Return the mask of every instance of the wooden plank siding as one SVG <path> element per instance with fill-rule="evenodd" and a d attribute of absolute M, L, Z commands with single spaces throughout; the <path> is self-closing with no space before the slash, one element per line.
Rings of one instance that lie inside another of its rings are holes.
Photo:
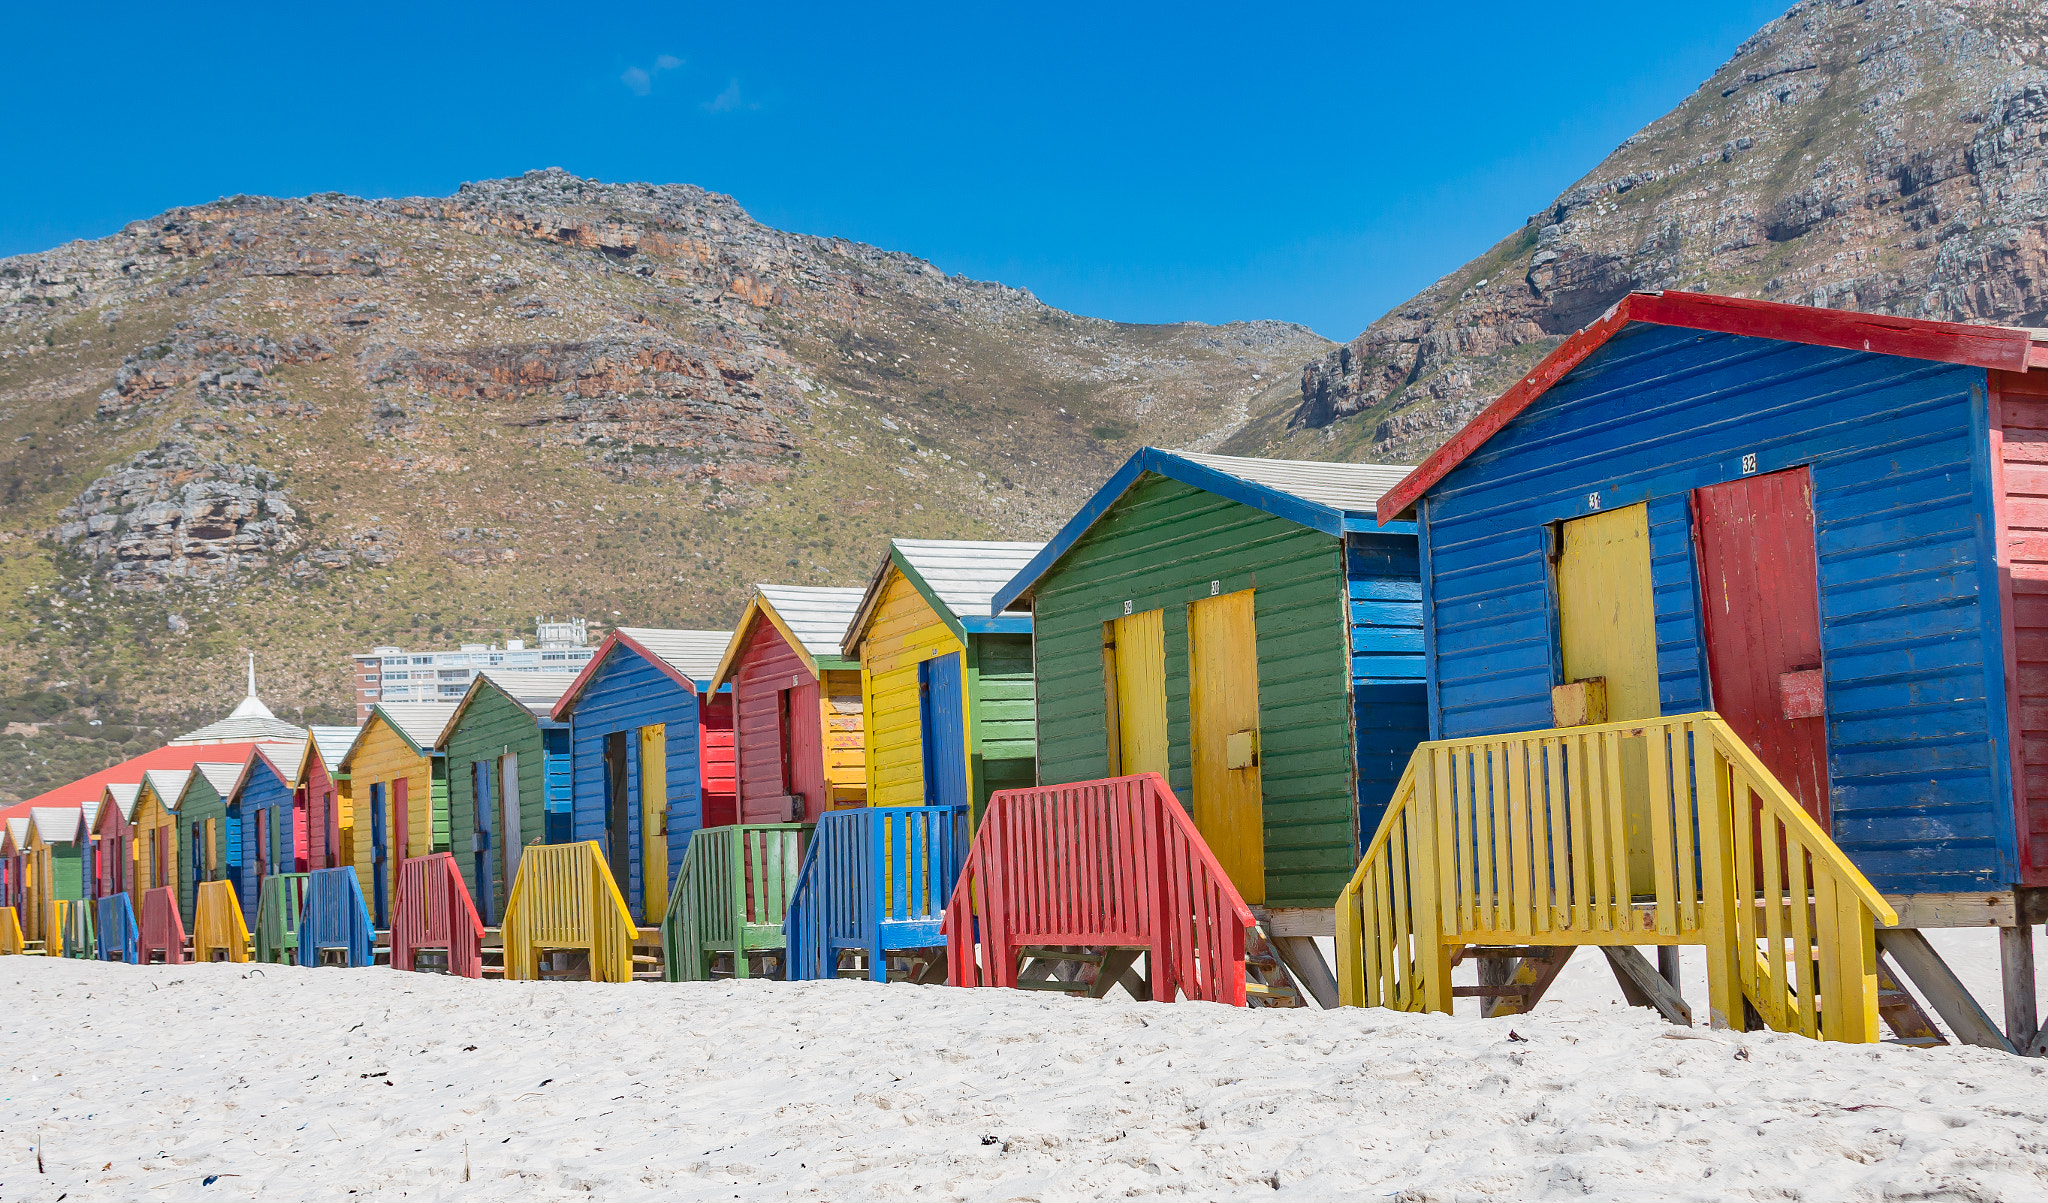
<path fill-rule="evenodd" d="M 2017 868 L 2006 739 L 2006 698 L 1991 512 L 1983 369 L 1663 326 L 1635 325 L 1619 332 L 1444 475 L 1422 500 L 1428 578 L 1432 736 L 1460 738 L 1550 726 L 1550 687 L 1561 682 L 1549 555 L 1552 522 L 1647 502 L 1661 708 L 1668 715 L 1709 706 L 1688 501 L 1693 488 L 1809 464 L 1813 479 L 1834 839 L 1886 893 L 1971 891 L 2011 883 Z"/>
<path fill-rule="evenodd" d="M 1350 631 L 1353 720 L 1357 772 L 1358 830 L 1361 852 L 1377 828 L 1416 745 L 1429 737 L 1419 550 L 1414 535 L 1373 533 L 1349 533 L 1345 549 Z"/>
<path fill-rule="evenodd" d="M 862 642 L 862 682 L 869 748 L 867 764 L 867 798 L 870 806 L 916 806 L 926 802 L 920 718 L 918 664 L 941 655 L 966 654 L 966 647 L 902 572 L 893 565 Z M 969 723 L 965 753 L 971 765 L 973 725 Z M 962 697 L 963 713 L 973 714 L 972 698 Z M 963 694 L 972 677 L 963 672 Z"/>
<path fill-rule="evenodd" d="M 1036 685 L 1031 635 L 986 633 L 969 635 L 966 686 L 969 696 L 969 721 L 972 816 L 976 825 L 989 797 L 998 790 L 1037 785 Z"/>
<path fill-rule="evenodd" d="M 825 772 L 835 803 L 846 805 L 864 804 L 867 798 L 865 717 L 862 707 L 861 675 L 857 668 L 849 669 L 826 669 L 821 704 L 825 726 Z"/>
<path fill-rule="evenodd" d="M 295 809 L 306 820 L 298 837 L 302 862 L 307 870 L 337 867 L 344 863 L 338 843 L 340 823 L 337 807 L 338 790 L 318 749 L 309 738 L 300 773 L 299 795 Z"/>
<path fill-rule="evenodd" d="M 1991 379 L 1999 410 L 1993 434 L 1998 452 L 2001 550 L 2007 590 L 2007 664 L 2012 682 L 2008 728 L 2011 732 L 2021 864 L 2020 885 L 2048 886 L 2048 377 L 1995 372 Z"/>
<path fill-rule="evenodd" d="M 290 863 L 280 864 L 276 839 L 280 836 L 290 841 L 292 828 L 293 790 L 268 759 L 258 754 L 236 797 L 229 800 L 229 811 L 240 818 L 241 863 L 245 868 L 237 883 L 237 895 L 246 921 L 253 927 L 259 910 L 261 878 L 274 872 L 293 872 Z M 267 845 L 271 853 L 267 861 L 258 852 Z M 268 832 L 259 837 L 259 826 Z"/>
<path fill-rule="evenodd" d="M 542 836 L 545 822 L 547 765 L 541 727 L 531 710 L 487 684 L 478 687 L 442 745 L 448 793 L 448 819 L 453 854 L 472 900 L 480 898 L 475 854 L 471 846 L 477 818 L 474 764 L 487 763 L 492 776 L 493 806 L 501 808 L 499 758 L 511 753 L 518 756 L 520 841 L 527 844 Z M 505 880 L 501 813 L 491 816 L 492 917 L 494 922 L 510 893 L 512 882 Z"/>
<path fill-rule="evenodd" d="M 738 768 L 734 702 L 730 692 L 707 694 L 700 692 L 698 696 L 698 747 L 702 826 L 728 825 L 738 821 Z"/>
<path fill-rule="evenodd" d="M 180 875 L 179 901 L 183 922 L 189 932 L 194 924 L 197 886 L 200 881 L 226 880 L 229 860 L 227 842 L 226 801 L 203 775 L 195 771 L 188 782 L 178 809 L 178 819 L 182 834 L 180 844 L 184 867 Z"/>
<path fill-rule="evenodd" d="M 1187 607 L 1213 593 L 1253 590 L 1258 658 L 1260 752 L 1267 904 L 1278 907 L 1325 907 L 1343 886 L 1356 860 L 1358 841 L 1350 679 L 1353 661 L 1344 543 L 1329 535 L 1173 480 L 1147 473 L 1124 493 L 1039 582 L 1033 595 L 1040 778 L 1049 785 L 1109 776 L 1102 624 L 1123 616 L 1126 600 L 1135 612 L 1162 609 L 1166 662 L 1169 785 L 1183 798 L 1192 797 Z"/>
<path fill-rule="evenodd" d="M 819 681 L 773 622 L 754 622 L 738 658 L 732 682 L 740 823 L 773 823 L 789 821 L 779 808 L 779 799 L 792 790 L 805 798 L 804 822 L 814 822 L 832 802 L 825 769 L 823 704 Z M 784 693 L 788 693 L 789 731 L 784 735 Z M 785 748 L 790 759 L 786 782 L 784 767 Z"/>
<path fill-rule="evenodd" d="M 446 839 L 446 785 L 431 756 L 422 754 L 381 715 L 373 711 L 348 758 L 354 825 L 354 864 L 365 899 L 370 899 L 375 911 L 375 850 L 371 844 L 376 827 L 369 813 L 373 786 L 383 784 L 384 826 L 392 845 L 388 853 L 386 916 L 395 906 L 401 860 L 439 850 L 435 839 Z M 391 830 L 395 781 L 407 782 L 407 828 L 402 844 Z M 244 909 L 253 920 L 253 904 Z"/>
<path fill-rule="evenodd" d="M 699 749 L 699 695 L 623 643 L 617 643 L 588 678 L 567 716 L 572 726 L 572 841 L 594 840 L 610 850 L 604 753 L 607 734 L 625 733 L 628 762 L 627 787 L 626 880 L 615 882 L 636 919 L 643 924 L 657 924 L 662 916 L 645 914 L 642 835 L 644 829 L 640 788 L 638 729 L 653 724 L 665 724 L 667 848 L 667 878 L 658 893 L 665 895 L 682 863 L 690 835 L 701 826 L 703 794 Z"/>

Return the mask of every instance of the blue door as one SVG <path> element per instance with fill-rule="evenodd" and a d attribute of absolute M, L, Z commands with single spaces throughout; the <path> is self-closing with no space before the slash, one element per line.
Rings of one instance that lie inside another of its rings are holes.
<path fill-rule="evenodd" d="M 373 862 L 374 922 L 377 928 L 388 928 L 387 908 L 389 873 L 386 833 L 385 795 L 386 787 L 382 782 L 371 785 L 370 801 Z"/>
<path fill-rule="evenodd" d="M 493 808 L 490 765 L 485 762 L 472 762 L 472 770 L 475 819 L 472 844 L 473 858 L 473 878 L 477 886 L 476 902 L 481 923 L 492 924 L 493 892 L 491 853 L 492 842 L 490 826 Z"/>
<path fill-rule="evenodd" d="M 968 801 L 968 781 L 964 734 L 963 698 L 960 655 L 956 653 L 923 662 L 919 667 L 920 691 L 920 712 L 926 804 L 964 807 Z"/>

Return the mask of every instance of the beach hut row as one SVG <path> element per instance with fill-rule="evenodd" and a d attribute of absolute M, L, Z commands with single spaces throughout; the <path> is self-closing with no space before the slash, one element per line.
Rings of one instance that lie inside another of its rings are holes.
<path fill-rule="evenodd" d="M 1854 314 L 1699 294 L 1638 293 L 1568 340 L 1421 466 L 1342 465 L 1140 450 L 1045 544 L 894 539 L 863 588 L 757 587 L 732 632 L 618 628 L 573 679 L 481 675 L 458 705 L 381 707 L 341 745 L 252 750 L 228 791 L 225 853 L 247 911 L 262 904 L 247 880 L 327 864 L 352 869 L 381 929 L 407 904 L 461 886 L 463 926 L 502 930 L 506 975 L 844 974 L 1243 1000 L 1304 990 L 1326 1000 L 1443 1011 L 1465 997 L 1492 1015 L 1533 1007 L 1575 948 L 1600 947 L 1626 994 L 1675 1018 L 1689 1015 L 1673 950 L 1706 947 L 1711 1021 L 1843 1039 L 1943 1039 L 1922 1003 L 1958 1038 L 2023 1051 L 2038 1047 L 2030 929 L 2048 914 L 2048 737 L 2035 730 L 2042 584 L 2040 431 L 2048 430 L 2048 342 L 2032 331 Z M 106 789 L 91 847 L 113 840 L 134 890 L 167 886 L 165 795 L 193 788 L 169 771 Z M 1944 926 L 1996 926 L 2006 962 L 2003 1024 L 1971 999 L 1920 932 Z M 15 866 L 33 823 L 0 859 L 0 889 L 15 897 L 38 870 Z M 315 759 L 337 790 L 325 810 L 302 800 Z"/>

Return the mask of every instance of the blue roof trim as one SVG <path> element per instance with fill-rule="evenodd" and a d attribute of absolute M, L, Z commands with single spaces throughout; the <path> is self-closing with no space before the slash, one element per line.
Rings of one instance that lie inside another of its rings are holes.
<path fill-rule="evenodd" d="M 965 616 L 960 619 L 963 629 L 970 634 L 986 633 L 999 634 L 1030 634 L 1033 630 L 1032 616 L 1028 614 L 1003 614 L 986 617 L 976 616 Z"/>
<path fill-rule="evenodd" d="M 1419 535 L 1419 525 L 1414 520 L 1395 520 L 1382 524 L 1371 518 L 1358 518 L 1347 516 L 1344 521 L 1343 527 L 1346 533 L 1377 533 Z"/>
<path fill-rule="evenodd" d="M 1144 472 L 1150 471 L 1333 536 L 1341 536 L 1353 520 L 1362 524 L 1354 529 L 1378 529 L 1375 511 L 1343 512 L 1290 494 L 1209 468 L 1158 448 L 1146 447 L 1137 452 L 1099 489 L 1024 568 L 992 598 L 991 612 L 998 615 L 1030 590 Z"/>

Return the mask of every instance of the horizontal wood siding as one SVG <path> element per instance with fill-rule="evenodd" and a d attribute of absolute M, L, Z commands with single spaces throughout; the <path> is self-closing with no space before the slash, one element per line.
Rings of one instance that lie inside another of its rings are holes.
<path fill-rule="evenodd" d="M 1357 770 L 1358 830 L 1361 852 L 1374 833 L 1416 745 L 1429 736 L 1424 664 L 1420 570 L 1417 538 L 1406 534 L 1352 533 L 1346 539 L 1346 567 L 1352 659 L 1353 720 Z"/>
<path fill-rule="evenodd" d="M 917 665 L 934 656 L 965 652 L 965 647 L 900 571 L 892 567 L 861 647 L 869 742 L 868 803 L 873 806 L 911 806 L 925 803 Z M 963 713 L 969 703 L 963 696 Z"/>
<path fill-rule="evenodd" d="M 374 899 L 374 850 L 372 846 L 373 822 L 367 811 L 375 784 L 384 784 L 385 828 L 390 843 L 387 891 L 395 891 L 400 862 L 406 857 L 424 855 L 432 851 L 435 837 L 433 808 L 434 774 L 429 757 L 421 755 L 379 715 L 373 712 L 349 760 L 351 796 L 360 805 L 353 815 L 354 865 L 366 899 Z M 402 847 L 391 829 L 393 782 L 407 780 L 407 830 Z M 253 877 L 251 873 L 242 874 L 245 881 Z"/>
<path fill-rule="evenodd" d="M 196 900 L 196 882 L 204 880 L 225 880 L 228 862 L 226 804 L 210 783 L 195 773 L 195 780 L 188 785 L 178 817 L 182 834 L 179 848 L 186 867 L 181 873 L 179 898 L 182 917 L 189 932 L 194 924 Z M 204 848 L 207 819 L 214 820 L 213 873 L 207 875 Z M 193 843 L 200 844 L 201 856 L 197 878 L 190 870 Z"/>
<path fill-rule="evenodd" d="M 740 813 L 742 822 L 784 822 L 777 803 L 784 793 L 781 693 L 792 690 L 792 722 L 820 728 L 818 681 L 772 623 L 765 620 L 756 622 L 738 660 L 733 684 Z M 812 822 L 828 803 L 821 744 L 822 729 L 813 729 L 805 739 L 792 732 L 791 751 L 798 754 L 792 768 L 792 787 L 805 795 Z"/>
<path fill-rule="evenodd" d="M 1041 580 L 1034 604 L 1040 781 L 1055 784 L 1108 776 L 1101 624 L 1123 615 L 1126 599 L 1136 612 L 1163 610 L 1170 784 L 1187 806 L 1191 793 L 1187 607 L 1210 595 L 1253 589 L 1258 653 L 1260 754 L 1267 903 L 1277 907 L 1327 907 L 1346 881 L 1358 854 L 1350 679 L 1352 664 L 1343 543 L 1331 536 L 1166 478 L 1146 473 L 1137 481 Z"/>
<path fill-rule="evenodd" d="M 857 804 L 865 802 L 867 789 L 865 767 L 866 739 L 860 676 L 858 670 L 827 670 L 821 707 L 825 726 L 826 773 L 834 803 Z"/>
<path fill-rule="evenodd" d="M 1992 888 L 2011 881 L 2017 861 L 2007 778 L 2002 656 L 1996 645 L 1997 591 L 1988 509 L 1978 496 L 1989 476 L 1983 370 L 1674 328 L 1634 326 L 1616 337 L 1446 476 L 1427 496 L 1436 692 L 1433 731 L 1447 738 L 1547 727 L 1556 668 L 1546 523 L 1605 509 L 1648 502 L 1661 702 L 1666 714 L 1708 707 L 1688 506 L 1690 490 L 1743 476 L 1743 455 L 1755 453 L 1760 473 L 1810 464 L 1813 476 L 1834 840 L 1886 892 L 1945 892 Z"/>
<path fill-rule="evenodd" d="M 246 918 L 253 924 L 259 901 L 259 879 L 270 870 L 259 862 L 258 823 L 268 823 L 274 835 L 288 832 L 294 791 L 260 755 L 255 761 L 237 797 L 231 801 L 230 810 L 240 816 L 241 862 L 247 868 L 238 881 L 238 896 Z M 265 813 L 279 811 L 279 816 L 273 819 Z"/>
<path fill-rule="evenodd" d="M 299 840 L 301 855 L 308 870 L 336 867 L 343 863 L 338 848 L 332 847 L 335 827 L 335 785 L 322 757 L 309 745 L 301 774 L 305 781 L 301 788 L 303 795 L 299 810 L 306 820 Z"/>
<path fill-rule="evenodd" d="M 572 711 L 572 841 L 596 840 L 608 847 L 604 752 L 605 735 L 624 731 L 628 755 L 637 764 L 639 727 L 665 723 L 669 886 L 682 863 L 689 836 L 702 824 L 702 786 L 700 778 L 698 695 L 624 645 L 618 643 L 585 686 Z M 642 912 L 642 820 L 637 771 L 628 773 L 627 880 L 617 883 L 638 920 L 650 922 Z"/>
<path fill-rule="evenodd" d="M 532 712 L 497 690 L 484 685 L 466 708 L 443 747 L 449 801 L 448 816 L 453 852 L 472 900 L 480 896 L 473 842 L 477 819 L 474 767 L 479 761 L 490 765 L 493 810 L 502 807 L 499 759 L 508 754 L 517 754 L 521 843 L 540 838 L 544 829 L 546 770 L 544 748 L 538 721 Z M 503 880 L 502 813 L 491 814 L 493 919 L 501 914 L 512 883 Z"/>
<path fill-rule="evenodd" d="M 1036 724 L 1035 681 L 1030 635 L 984 634 L 972 636 L 973 654 L 969 692 L 974 704 L 971 716 L 972 736 L 973 812 L 977 819 L 995 790 L 1036 786 Z"/>
<path fill-rule="evenodd" d="M 701 826 L 726 825 L 737 822 L 737 753 L 732 694 L 698 695 L 700 717 L 698 733 L 702 819 Z M 677 871 L 672 859 L 671 874 Z"/>
<path fill-rule="evenodd" d="M 545 797 L 547 810 L 542 833 L 548 843 L 565 843 L 573 840 L 573 763 L 571 733 L 566 727 L 542 730 L 545 761 Z"/>
<path fill-rule="evenodd" d="M 2011 726 L 2017 729 L 2016 777 L 2019 783 L 2016 823 L 2020 834 L 2022 882 L 2034 886 L 2048 885 L 2048 381 L 2033 373 L 2023 375 L 2000 372 L 1991 377 L 2000 402 L 2000 460 L 2003 551 L 2010 578 L 2009 657 L 2013 672 L 2009 696 Z"/>

